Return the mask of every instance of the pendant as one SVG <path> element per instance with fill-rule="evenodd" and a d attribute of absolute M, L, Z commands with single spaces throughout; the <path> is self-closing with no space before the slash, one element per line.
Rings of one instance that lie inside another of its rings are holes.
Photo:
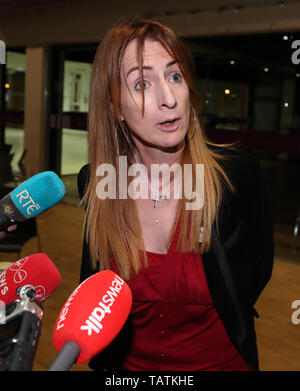
<path fill-rule="evenodd" d="M 160 222 L 159 221 L 159 205 L 160 199 L 159 201 L 159 196 L 157 196 L 153 199 L 152 200 L 154 203 L 154 205 L 153 205 L 156 210 L 155 224 L 156 223 Z"/>
<path fill-rule="evenodd" d="M 155 196 L 155 198 L 151 200 L 154 202 L 154 205 L 153 205 L 156 210 L 155 224 L 156 223 L 160 222 L 159 221 L 159 206 L 160 198 L 164 199 L 164 200 L 168 199 L 168 196 L 167 195 L 164 195 L 160 196 Z"/>

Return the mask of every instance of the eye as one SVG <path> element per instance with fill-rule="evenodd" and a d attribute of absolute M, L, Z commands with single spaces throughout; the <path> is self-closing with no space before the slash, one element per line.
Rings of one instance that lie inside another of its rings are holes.
<path fill-rule="evenodd" d="M 176 83 L 180 82 L 182 80 L 182 76 L 181 74 L 177 72 L 178 73 L 174 73 L 171 77 L 170 80 Z"/>
<path fill-rule="evenodd" d="M 135 89 L 138 90 L 142 90 L 142 85 L 141 83 L 143 82 L 139 81 L 135 84 Z M 145 90 L 147 88 L 149 84 L 145 81 L 144 80 L 143 84 Z"/>

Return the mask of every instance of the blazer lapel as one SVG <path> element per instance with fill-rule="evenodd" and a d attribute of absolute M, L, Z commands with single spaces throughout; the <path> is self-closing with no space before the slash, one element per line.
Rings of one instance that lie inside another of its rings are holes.
<path fill-rule="evenodd" d="M 212 232 L 211 247 L 209 252 L 202 255 L 203 263 L 208 285 L 217 310 L 220 317 L 223 322 L 225 328 L 238 345 L 242 345 L 246 339 L 247 333 L 247 328 L 241 307 L 239 302 L 237 293 L 227 259 L 225 251 L 213 227 Z"/>

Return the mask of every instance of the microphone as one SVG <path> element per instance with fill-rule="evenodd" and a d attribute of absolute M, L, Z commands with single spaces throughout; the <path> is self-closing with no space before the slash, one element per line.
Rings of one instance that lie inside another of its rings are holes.
<path fill-rule="evenodd" d="M 45 254 L 36 254 L 26 257 L 14 263 L 0 275 L 0 371 L 32 370 L 33 362 L 41 332 L 43 311 L 41 304 L 56 288 L 61 280 L 61 276 L 56 267 Z"/>
<path fill-rule="evenodd" d="M 57 288 L 61 280 L 61 276 L 56 267 L 46 254 L 39 253 L 27 256 L 12 264 L 10 267 L 0 274 L 0 300 L 7 304 L 17 299 L 26 297 L 26 296 L 37 301 L 42 302 Z"/>
<path fill-rule="evenodd" d="M 117 335 L 123 326 L 130 312 L 132 301 L 132 296 L 131 291 L 127 284 L 116 274 L 110 270 L 106 270 L 95 274 L 83 281 L 72 293 L 59 313 L 54 329 L 53 336 L 53 344 L 59 352 L 49 367 L 47 371 L 64 371 L 69 370 L 73 363 L 80 364 L 89 360 L 98 353 L 106 348 Z"/>
<path fill-rule="evenodd" d="M 1 308 L 2 311 L 0 319 L 0 371 L 27 371 L 32 370 L 33 363 L 41 332 L 43 311 L 40 303 L 32 302 L 29 297 L 24 297 L 18 299 Z"/>
<path fill-rule="evenodd" d="M 27 219 L 32 218 L 42 213 L 56 204 L 62 199 L 65 194 L 65 186 L 59 177 L 53 171 L 46 171 L 33 176 L 25 181 L 0 200 L 0 231 L 4 230 L 15 222 L 21 222 Z"/>

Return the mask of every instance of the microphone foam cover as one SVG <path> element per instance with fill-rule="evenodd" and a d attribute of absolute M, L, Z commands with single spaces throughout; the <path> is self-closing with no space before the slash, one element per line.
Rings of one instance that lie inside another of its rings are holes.
<path fill-rule="evenodd" d="M 62 199 L 65 194 L 65 186 L 59 177 L 53 171 L 45 171 L 33 176 L 15 188 L 9 195 L 19 212 L 26 218 L 34 217 L 55 205 Z"/>
<path fill-rule="evenodd" d="M 61 280 L 61 276 L 56 267 L 46 254 L 39 253 L 25 257 L 14 263 L 0 275 L 0 300 L 4 301 L 7 304 L 19 298 L 17 291 L 18 288 L 26 285 L 31 285 L 35 288 L 36 294 L 35 301 L 44 301 L 58 286 Z"/>
<path fill-rule="evenodd" d="M 87 361 L 107 347 L 116 336 L 122 328 L 130 312 L 132 301 L 132 297 L 131 290 L 123 279 L 109 269 L 95 274 L 85 280 L 75 289 L 66 302 L 59 314 L 54 328 L 53 339 L 53 345 L 59 351 L 68 340 L 76 343 L 81 347 L 81 351 L 75 363 L 79 364 Z"/>

